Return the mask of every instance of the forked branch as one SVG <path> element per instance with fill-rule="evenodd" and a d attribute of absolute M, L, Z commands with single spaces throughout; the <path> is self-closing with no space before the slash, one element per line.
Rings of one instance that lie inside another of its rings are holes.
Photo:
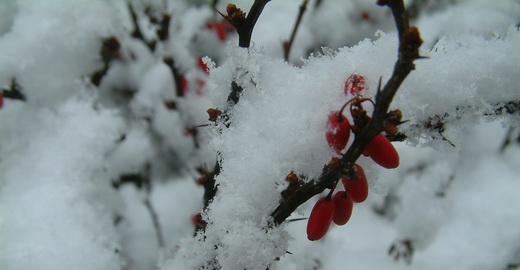
<path fill-rule="evenodd" d="M 249 48 L 251 40 L 253 30 L 256 23 L 265 6 L 270 0 L 255 0 L 251 7 L 249 12 L 246 17 L 245 13 L 241 9 L 236 7 L 236 5 L 232 4 L 228 4 L 226 10 L 228 15 L 224 15 L 220 13 L 222 16 L 234 26 L 239 36 L 239 46 L 245 48 Z"/>
<path fill-rule="evenodd" d="M 271 214 L 276 225 L 283 223 L 299 206 L 314 196 L 333 186 L 341 177 L 350 175 L 353 171 L 353 165 L 362 153 L 371 140 L 378 134 L 382 132 L 388 117 L 388 109 L 391 102 L 401 84 L 408 75 L 414 68 L 414 60 L 421 58 L 419 54 L 419 48 L 422 42 L 416 27 L 409 27 L 408 17 L 402 0 L 384 1 L 379 0 L 378 5 L 386 5 L 390 7 L 394 16 L 399 35 L 399 44 L 398 59 L 394 66 L 394 70 L 391 77 L 386 83 L 383 88 L 379 87 L 375 100 L 374 111 L 370 121 L 358 131 L 352 144 L 346 152 L 340 159 L 332 159 L 330 163 L 324 167 L 321 176 L 308 182 L 289 194 L 286 194 L 285 198 Z"/>

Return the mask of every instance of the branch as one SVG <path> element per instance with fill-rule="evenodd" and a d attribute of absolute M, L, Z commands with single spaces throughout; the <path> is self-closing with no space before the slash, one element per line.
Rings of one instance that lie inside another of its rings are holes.
<path fill-rule="evenodd" d="M 149 176 L 150 170 L 150 166 L 148 163 L 145 167 L 145 172 L 141 173 L 133 174 L 121 175 L 118 181 L 111 182 L 114 189 L 119 189 L 119 187 L 125 184 L 134 184 L 138 190 L 143 190 L 145 193 L 145 198 L 143 202 L 146 208 L 150 215 L 151 220 L 155 231 L 158 245 L 159 248 L 163 248 L 165 245 L 161 227 L 157 213 L 150 200 L 150 195 L 152 187 L 151 180 Z"/>
<path fill-rule="evenodd" d="M 158 218 L 158 216 L 153 206 L 150 201 L 149 196 L 149 191 L 147 191 L 146 197 L 144 201 L 145 206 L 149 213 L 156 232 L 156 236 L 158 243 L 159 248 L 163 248 L 165 246 L 164 239 L 163 234 L 162 236 L 162 231 Z"/>
<path fill-rule="evenodd" d="M 265 6 L 270 0 L 255 0 L 246 18 L 244 12 L 233 4 L 228 4 L 226 10 L 229 15 L 224 15 L 219 12 L 224 18 L 234 26 L 239 36 L 239 46 L 244 48 L 248 48 L 250 47 L 252 32 L 257 21 Z M 239 86 L 236 82 L 232 82 L 231 86 L 232 90 L 227 99 L 227 101 L 232 103 L 233 105 L 238 103 L 240 95 L 243 90 L 243 87 Z"/>
<path fill-rule="evenodd" d="M 94 72 L 90 77 L 91 81 L 95 86 L 99 86 L 103 77 L 107 74 L 111 61 L 121 58 L 121 50 L 120 52 L 121 45 L 119 41 L 116 37 L 108 37 L 110 38 L 103 39 L 100 54 L 103 61 L 103 68 L 99 70 Z"/>
<path fill-rule="evenodd" d="M 212 4 L 211 5 L 213 10 L 216 10 L 216 8 L 218 4 L 219 0 L 212 0 Z"/>
<path fill-rule="evenodd" d="M 228 15 L 224 15 L 220 13 L 222 16 L 234 26 L 239 36 L 239 46 L 245 48 L 249 48 L 250 46 L 251 38 L 254 27 L 257 21 L 265 6 L 270 0 L 255 0 L 248 13 L 247 18 L 241 9 L 236 7 L 236 5 L 232 4 L 228 4 L 226 8 Z"/>
<path fill-rule="evenodd" d="M 220 165 L 217 159 L 213 172 L 209 172 L 203 165 L 200 169 L 199 167 L 199 172 L 201 173 L 201 177 L 197 180 L 198 184 L 202 185 L 204 187 L 203 204 L 204 202 L 203 211 L 209 206 L 209 204 L 216 194 L 218 185 L 216 183 L 215 178 L 220 172 Z M 205 229 L 206 224 L 202 219 L 195 224 L 195 232 Z"/>
<path fill-rule="evenodd" d="M 296 35 L 296 33 L 298 29 L 302 19 L 307 7 L 308 0 L 304 0 L 304 1 L 300 7 L 299 13 L 295 24 L 290 38 L 289 41 L 285 41 L 283 44 L 284 54 L 284 58 L 287 62 L 289 58 L 289 54 Z"/>
<path fill-rule="evenodd" d="M 275 224 L 279 225 L 286 220 L 297 207 L 314 196 L 333 186 L 342 176 L 354 173 L 353 165 L 371 140 L 378 134 L 382 132 L 389 115 L 387 111 L 392 100 L 401 84 L 407 76 L 414 68 L 413 60 L 420 58 L 418 50 L 422 42 L 416 27 L 408 27 L 408 21 L 402 0 L 399 1 L 378 1 L 378 3 L 383 2 L 391 8 L 394 15 L 397 27 L 399 31 L 399 46 L 398 59 L 394 67 L 393 73 L 391 77 L 382 89 L 379 89 L 376 95 L 374 111 L 371 119 L 366 125 L 356 132 L 354 141 L 345 154 L 339 160 L 333 158 L 329 164 L 323 170 L 321 176 L 308 182 L 295 191 L 288 195 L 271 214 Z"/>
<path fill-rule="evenodd" d="M 0 95 L 3 95 L 4 98 L 17 100 L 26 101 L 27 99 L 23 91 L 22 87 L 18 84 L 17 79 L 13 77 L 10 82 L 10 84 L 9 88 L 0 89 Z"/>
<path fill-rule="evenodd" d="M 441 114 L 432 115 L 417 121 L 412 124 L 413 127 L 423 129 L 429 132 L 435 132 L 439 134 L 441 139 L 451 144 L 449 145 L 455 146 L 450 140 L 443 135 L 446 125 L 453 124 L 454 121 L 459 120 L 466 114 L 474 115 L 475 114 L 481 114 L 485 117 L 491 117 L 495 116 L 497 117 L 507 115 L 520 116 L 520 101 L 504 101 L 492 104 L 489 104 L 490 108 L 488 107 L 483 108 L 470 105 L 458 105 L 455 109 L 456 113 L 450 113 L 446 112 Z M 408 136 L 404 133 L 398 133 L 396 138 L 390 136 L 389 139 L 392 141 L 400 140 L 401 141 L 405 140 Z M 433 135 L 431 139 L 436 139 Z"/>
<path fill-rule="evenodd" d="M 377 4 L 381 6 L 389 6 L 392 12 L 397 29 L 399 34 L 399 38 L 401 38 L 405 30 L 409 28 L 409 18 L 403 2 L 402 0 L 377 0 Z"/>
<path fill-rule="evenodd" d="M 150 51 L 154 51 L 155 49 L 155 42 L 148 42 L 144 37 L 139 26 L 137 19 L 137 15 L 133 7 L 129 2 L 128 6 L 130 13 L 133 25 L 134 25 L 134 30 L 131 35 L 133 37 L 139 39 L 144 43 L 145 43 L 150 50 Z"/>
<path fill-rule="evenodd" d="M 169 67 L 171 72 L 172 72 L 173 77 L 176 88 L 176 95 L 179 97 L 183 96 L 182 77 L 183 77 L 175 66 L 175 62 L 173 58 L 171 57 L 165 57 L 164 59 L 163 57 L 163 62 Z"/>

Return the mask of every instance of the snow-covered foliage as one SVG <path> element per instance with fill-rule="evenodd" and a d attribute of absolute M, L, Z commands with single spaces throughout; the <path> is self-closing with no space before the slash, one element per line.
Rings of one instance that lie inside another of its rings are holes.
<path fill-rule="evenodd" d="M 227 2 L 179 0 L 80 0 L 68 1 L 4 0 L 0 1 L 0 197 L 0 269 L 16 269 L 224 269 L 228 270 L 301 269 L 402 269 L 404 265 L 412 269 L 517 269 L 520 264 L 520 59 L 520 3 L 516 0 L 408 0 L 412 24 L 418 26 L 424 43 L 414 69 L 401 86 L 389 109 L 400 109 L 405 122 L 399 126 L 403 142 L 393 142 L 401 157 L 398 169 L 384 170 L 362 155 L 358 161 L 369 179 L 370 193 L 368 200 L 355 206 L 351 220 L 343 227 L 332 225 L 324 239 L 310 242 L 305 235 L 305 220 L 318 196 L 303 204 L 289 217 L 296 220 L 276 225 L 271 216 L 288 187 L 287 176 L 292 170 L 305 183 L 320 176 L 323 168 L 337 153 L 330 148 L 325 137 L 328 113 L 338 109 L 354 95 L 343 93 L 346 78 L 351 74 L 362 74 L 366 79 L 365 97 L 375 98 L 381 77 L 383 83 L 391 76 L 397 56 L 398 40 L 391 11 L 370 1 L 309 1 L 287 62 L 283 60 L 283 42 L 289 38 L 302 1 L 269 1 L 254 29 L 251 48 L 239 48 L 236 32 L 212 8 L 212 4 L 224 14 Z M 229 101 L 230 91 L 238 86 L 243 90 L 236 105 Z M 207 120 L 210 107 L 225 114 L 215 121 Z M 238 0 L 233 3 L 247 12 L 253 0 Z M 208 193 L 208 180 L 217 187 L 215 195 Z"/>

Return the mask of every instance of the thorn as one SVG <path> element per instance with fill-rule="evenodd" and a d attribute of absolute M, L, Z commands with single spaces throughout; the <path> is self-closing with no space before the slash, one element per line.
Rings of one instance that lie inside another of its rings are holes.
<path fill-rule="evenodd" d="M 287 222 L 294 222 L 303 220 L 307 220 L 309 218 L 305 217 L 304 218 L 300 218 L 288 219 Z"/>

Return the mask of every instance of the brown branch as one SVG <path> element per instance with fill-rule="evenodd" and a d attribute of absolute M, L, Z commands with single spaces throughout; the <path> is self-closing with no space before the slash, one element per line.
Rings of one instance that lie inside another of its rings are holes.
<path fill-rule="evenodd" d="M 128 8 L 130 12 L 131 17 L 134 28 L 133 32 L 131 34 L 132 37 L 139 39 L 152 51 L 156 50 L 155 49 L 155 42 L 148 42 L 144 37 L 138 24 L 137 14 L 136 13 L 133 7 L 129 2 L 128 4 Z"/>
<path fill-rule="evenodd" d="M 228 4 L 227 9 L 228 15 L 224 15 L 219 12 L 224 18 L 234 26 L 239 36 L 239 46 L 244 48 L 248 48 L 250 47 L 252 32 L 257 21 L 265 6 L 270 0 L 255 0 L 246 18 L 244 12 L 233 4 Z M 227 101 L 232 103 L 233 105 L 238 103 L 243 87 L 239 85 L 233 81 L 231 85 L 231 90 L 232 90 L 227 99 Z"/>
<path fill-rule="evenodd" d="M 399 46 L 398 59 L 394 67 L 393 74 L 383 88 L 378 90 L 375 99 L 374 111 L 371 119 L 366 126 L 362 127 L 356 134 L 354 141 L 345 154 L 342 156 L 340 161 L 334 160 L 325 167 L 320 177 L 308 182 L 294 192 L 288 195 L 271 214 L 275 224 L 280 224 L 286 220 L 299 206 L 314 196 L 333 186 L 344 175 L 348 175 L 352 173 L 354 164 L 368 144 L 376 135 L 383 131 L 387 118 L 389 105 L 401 84 L 407 76 L 414 68 L 413 60 L 420 58 L 418 50 L 422 42 L 419 36 L 419 33 L 416 27 L 408 28 L 408 21 L 402 0 L 399 1 L 377 1 L 383 2 L 391 8 L 394 15 L 397 27 L 399 30 Z"/>
<path fill-rule="evenodd" d="M 211 5 L 213 10 L 216 10 L 216 8 L 218 4 L 219 0 L 212 0 L 212 4 Z"/>
<path fill-rule="evenodd" d="M 289 41 L 287 41 L 283 42 L 284 56 L 284 60 L 288 61 L 291 48 L 295 38 L 298 29 L 302 19 L 307 7 L 308 0 L 304 0 L 300 7 L 298 16 L 293 29 Z"/>
<path fill-rule="evenodd" d="M 22 87 L 18 84 L 17 79 L 13 77 L 10 82 L 10 84 L 9 88 L 6 88 L 0 89 L 0 95 L 7 99 L 12 99 L 24 101 L 28 101 L 23 91 Z"/>
<path fill-rule="evenodd" d="M 159 248 L 163 248 L 165 245 L 161 227 L 157 213 L 150 200 L 150 195 L 152 188 L 152 183 L 150 177 L 149 178 L 151 165 L 147 164 L 146 165 L 143 173 L 121 175 L 117 181 L 113 181 L 112 185 L 114 189 L 119 189 L 122 185 L 127 184 L 134 184 L 138 190 L 143 190 L 145 193 L 145 198 L 143 202 L 146 208 L 150 215 L 151 220 L 155 231 L 158 245 Z"/>
<path fill-rule="evenodd" d="M 175 62 L 173 58 L 171 57 L 165 57 L 163 60 L 164 63 L 169 67 L 174 79 L 174 81 L 176 88 L 176 95 L 179 97 L 183 96 L 182 81 L 182 77 L 183 77 L 175 66 Z"/>
<path fill-rule="evenodd" d="M 100 52 L 101 57 L 103 61 L 103 68 L 94 72 L 90 76 L 91 81 L 95 86 L 99 86 L 103 78 L 107 73 L 111 62 L 120 58 L 121 56 L 121 50 L 120 52 L 121 45 L 118 39 L 112 36 L 103 40 L 102 45 Z"/>
<path fill-rule="evenodd" d="M 243 11 L 235 6 L 234 4 L 228 4 L 227 9 L 228 15 L 223 15 L 219 12 L 220 14 L 234 26 L 239 36 L 239 46 L 245 48 L 249 48 L 254 27 L 265 6 L 270 0 L 255 0 L 251 7 L 249 12 L 246 17 Z"/>
<path fill-rule="evenodd" d="M 401 0 L 377 0 L 377 4 L 381 6 L 385 6 L 385 5 L 390 7 L 394 18 L 399 35 L 400 39 L 401 38 L 405 30 L 409 28 L 409 18 L 403 1 Z"/>
<path fill-rule="evenodd" d="M 149 198 L 149 193 L 148 191 L 145 200 L 144 198 L 144 203 L 150 215 L 156 234 L 157 241 L 160 249 L 164 247 L 165 245 L 161 227 L 159 221 L 158 216 Z"/>
<path fill-rule="evenodd" d="M 163 14 L 162 20 L 160 22 L 160 27 L 161 28 L 157 29 L 156 33 L 160 41 L 164 41 L 168 40 L 169 36 L 169 28 L 171 19 L 171 15 L 169 14 Z"/>
<path fill-rule="evenodd" d="M 218 187 L 216 183 L 215 178 L 220 172 L 220 165 L 218 161 L 217 161 L 214 168 L 213 172 L 209 172 L 204 165 L 198 169 L 202 176 L 197 180 L 198 184 L 202 185 L 204 187 L 203 204 L 204 204 L 203 209 L 204 211 L 209 205 L 209 204 L 216 194 Z M 195 232 L 205 229 L 206 224 L 202 219 L 195 224 Z"/>
<path fill-rule="evenodd" d="M 257 21 L 265 6 L 270 0 L 255 0 L 246 18 L 244 12 L 233 4 L 228 4 L 227 9 L 228 15 L 224 15 L 219 12 L 224 18 L 234 26 L 239 36 L 239 46 L 245 48 L 249 48 L 253 29 Z M 231 92 L 228 96 L 227 101 L 233 105 L 238 103 L 241 94 L 243 90 L 243 86 L 238 85 L 234 80 L 231 85 Z"/>

